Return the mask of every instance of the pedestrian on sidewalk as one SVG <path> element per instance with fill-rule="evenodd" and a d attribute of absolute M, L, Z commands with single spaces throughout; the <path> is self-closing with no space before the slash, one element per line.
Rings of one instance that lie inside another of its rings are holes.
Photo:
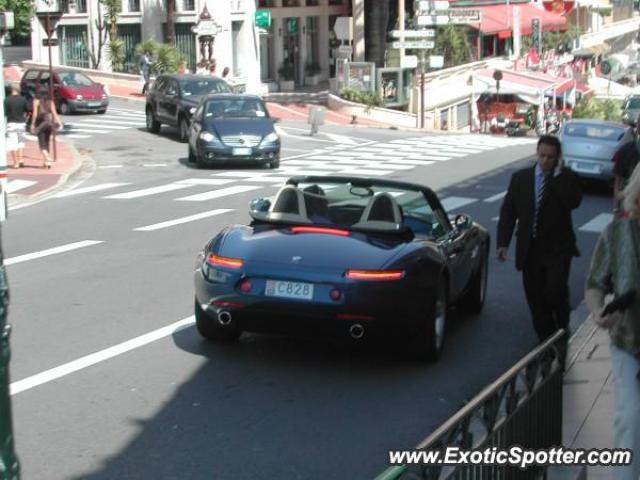
<path fill-rule="evenodd" d="M 43 167 L 48 169 L 51 168 L 51 163 L 49 153 L 50 138 L 53 133 L 62 127 L 62 122 L 59 117 L 53 100 L 48 93 L 44 93 L 39 98 L 34 99 L 31 127 L 31 132 L 37 136 L 39 145 L 43 158 Z"/>
<path fill-rule="evenodd" d="M 564 167 L 561 155 L 561 144 L 556 136 L 544 135 L 539 138 L 536 149 L 537 161 L 535 165 L 518 171 L 512 175 L 508 190 L 501 207 L 497 231 L 497 259 L 502 262 L 506 261 L 508 248 L 517 222 L 516 243 L 516 269 L 522 272 L 525 294 L 532 316 L 534 328 L 541 343 L 559 329 L 566 330 L 565 343 L 568 339 L 568 328 L 570 311 L 568 282 L 572 257 L 579 255 L 573 228 L 572 211 L 580 205 L 582 196 L 579 178 L 571 170 Z"/>
<path fill-rule="evenodd" d="M 7 124 L 7 151 L 9 151 L 11 160 L 8 165 L 13 168 L 18 168 L 23 166 L 23 157 L 25 124 L 29 111 L 27 100 L 19 94 L 17 87 L 10 87 L 10 95 L 5 99 L 4 108 Z"/>
<path fill-rule="evenodd" d="M 181 74 L 190 74 L 190 70 L 188 69 L 186 60 L 182 60 L 179 65 L 178 72 L 176 73 Z"/>
<path fill-rule="evenodd" d="M 151 63 L 149 53 L 145 51 L 142 54 L 139 60 L 139 67 L 140 73 L 144 82 L 142 91 L 142 95 L 146 94 L 149 88 L 150 77 L 151 71 Z"/>
<path fill-rule="evenodd" d="M 622 193 L 623 207 L 629 214 L 626 218 L 616 218 L 603 230 L 594 251 L 586 283 L 585 301 L 591 312 L 594 320 L 598 325 L 609 330 L 615 398 L 614 441 L 614 449 L 632 449 L 632 465 L 615 467 L 614 476 L 615 480 L 638 480 L 640 473 L 640 300 L 640 166 L 636 166 L 630 179 Z M 603 315 L 603 310 L 605 295 L 612 294 L 617 298 L 631 291 L 635 291 L 635 301 L 620 311 L 607 315 Z"/>
<path fill-rule="evenodd" d="M 612 159 L 614 163 L 614 212 L 618 215 L 625 215 L 622 205 L 622 193 L 635 167 L 640 162 L 640 116 L 636 121 L 634 133 L 634 138 L 620 147 L 615 153 Z"/>
<path fill-rule="evenodd" d="M 209 74 L 213 76 L 216 76 L 217 61 L 214 59 L 210 61 L 209 68 Z"/>
<path fill-rule="evenodd" d="M 208 68 L 205 61 L 202 61 L 198 63 L 196 67 L 196 75 L 204 75 L 208 74 Z"/>

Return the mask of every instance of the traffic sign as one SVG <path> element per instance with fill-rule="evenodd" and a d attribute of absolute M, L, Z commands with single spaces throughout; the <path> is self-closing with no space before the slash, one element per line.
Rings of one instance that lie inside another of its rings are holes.
<path fill-rule="evenodd" d="M 432 10 L 445 10 L 449 8 L 449 1 L 443 0 L 421 0 L 418 4 L 418 10 L 426 12 Z"/>
<path fill-rule="evenodd" d="M 417 25 L 421 26 L 444 25 L 448 24 L 450 19 L 448 15 L 419 15 L 417 18 Z"/>
<path fill-rule="evenodd" d="M 427 29 L 423 30 L 393 30 L 390 34 L 395 38 L 428 38 L 435 37 L 435 30 L 431 29 Z"/>
<path fill-rule="evenodd" d="M 57 38 L 53 38 L 49 39 L 50 38 L 44 38 L 46 39 L 42 39 L 42 45 L 45 47 L 52 46 L 52 47 L 60 45 Z"/>
<path fill-rule="evenodd" d="M 477 9 L 459 9 L 451 9 L 445 13 L 447 13 L 450 19 L 450 23 L 462 24 L 465 23 L 477 23 L 481 21 L 481 11 Z"/>
<path fill-rule="evenodd" d="M 432 49 L 435 45 L 433 41 L 420 40 L 418 41 L 397 41 L 392 43 L 392 48 L 401 49 L 401 48 L 408 49 Z"/>

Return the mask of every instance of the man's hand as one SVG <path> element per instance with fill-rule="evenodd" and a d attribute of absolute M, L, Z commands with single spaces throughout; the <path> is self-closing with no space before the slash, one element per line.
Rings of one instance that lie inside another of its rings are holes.
<path fill-rule="evenodd" d="M 508 248 L 506 247 L 499 247 L 496 252 L 496 256 L 498 260 L 502 262 L 506 261 Z"/>
<path fill-rule="evenodd" d="M 553 176 L 555 177 L 561 174 L 563 169 L 564 169 L 564 162 L 562 158 L 560 158 L 553 172 Z"/>
<path fill-rule="evenodd" d="M 594 320 L 596 324 L 605 329 L 610 329 L 614 324 L 620 320 L 621 316 L 620 312 L 614 312 L 614 313 L 604 316 L 600 314 L 594 316 Z"/>

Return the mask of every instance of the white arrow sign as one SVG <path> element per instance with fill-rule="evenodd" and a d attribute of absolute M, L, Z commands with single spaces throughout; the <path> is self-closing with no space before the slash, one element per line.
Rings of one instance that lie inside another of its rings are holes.
<path fill-rule="evenodd" d="M 400 41 L 392 43 L 392 47 L 398 49 L 402 48 L 407 49 L 430 49 L 434 48 L 434 41 L 428 41 L 422 40 L 424 41 Z"/>
<path fill-rule="evenodd" d="M 417 24 L 420 26 L 443 25 L 449 24 L 449 16 L 443 15 L 419 15 L 417 18 Z"/>
<path fill-rule="evenodd" d="M 403 30 L 405 31 L 397 30 L 392 30 L 391 35 L 395 38 L 428 38 L 435 37 L 435 30 L 431 29 L 426 29 L 424 30 Z"/>

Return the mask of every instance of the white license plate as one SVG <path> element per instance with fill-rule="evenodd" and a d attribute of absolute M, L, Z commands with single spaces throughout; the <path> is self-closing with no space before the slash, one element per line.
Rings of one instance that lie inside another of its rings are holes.
<path fill-rule="evenodd" d="M 313 285 L 305 283 L 284 281 L 267 280 L 266 284 L 265 295 L 268 296 L 309 300 L 313 298 Z"/>
<path fill-rule="evenodd" d="M 102 104 L 99 102 L 89 102 L 88 105 L 90 107 L 98 107 Z"/>
<path fill-rule="evenodd" d="M 232 153 L 235 156 L 246 156 L 251 155 L 252 151 L 252 149 L 250 148 L 244 147 L 241 147 L 237 148 L 233 148 Z"/>
<path fill-rule="evenodd" d="M 574 171 L 586 173 L 594 173 L 598 174 L 601 173 L 601 165 L 593 163 L 583 162 L 572 162 L 572 168 Z"/>

